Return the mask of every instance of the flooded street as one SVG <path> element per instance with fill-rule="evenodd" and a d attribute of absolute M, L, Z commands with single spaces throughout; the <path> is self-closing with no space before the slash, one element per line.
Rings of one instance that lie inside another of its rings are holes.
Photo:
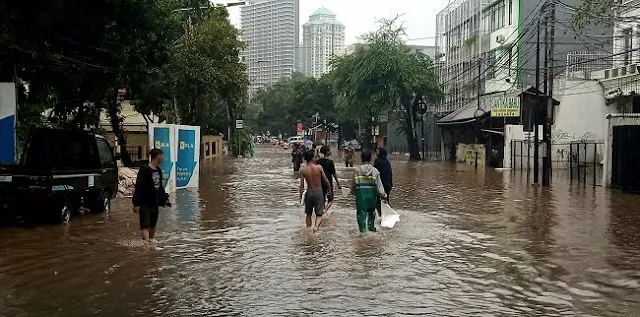
<path fill-rule="evenodd" d="M 353 202 L 339 195 L 320 233 L 312 234 L 304 229 L 304 216 L 297 200 L 297 184 L 288 153 L 263 150 L 253 158 L 235 160 L 225 159 L 202 163 L 200 190 L 180 190 L 175 196 L 174 208 L 161 211 L 157 248 L 148 250 L 138 240 L 138 221 L 127 199 L 115 201 L 110 214 L 77 217 L 67 226 L 47 226 L 0 229 L 0 316 L 353 316 L 640 316 L 640 197 L 592 187 L 571 187 L 557 180 L 553 192 L 529 185 L 522 175 L 457 165 L 393 162 L 395 187 L 391 202 L 402 218 L 395 228 L 364 236 L 358 235 Z M 341 168 L 337 171 L 345 182 L 353 174 Z"/>

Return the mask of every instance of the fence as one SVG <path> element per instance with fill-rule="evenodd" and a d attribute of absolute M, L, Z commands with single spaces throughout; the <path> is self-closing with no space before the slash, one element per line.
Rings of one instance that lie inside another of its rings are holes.
<path fill-rule="evenodd" d="M 571 182 L 578 182 L 598 186 L 602 186 L 602 155 L 604 148 L 603 142 L 597 141 L 574 141 L 570 142 L 560 142 L 551 144 L 552 171 L 553 175 L 568 177 Z M 511 165 L 512 169 L 526 172 L 528 176 L 533 175 L 534 171 L 534 145 L 533 140 L 513 140 L 511 143 Z M 539 144 L 539 173 L 542 173 L 543 158 L 546 150 L 546 143 L 541 141 Z"/>
<path fill-rule="evenodd" d="M 422 156 L 424 154 L 423 161 L 431 161 L 433 162 L 442 160 L 441 152 L 440 148 L 425 146 L 424 151 L 420 147 L 420 155 Z M 405 155 L 409 153 L 409 150 L 407 146 L 391 146 L 388 150 L 390 154 L 399 155 Z"/>

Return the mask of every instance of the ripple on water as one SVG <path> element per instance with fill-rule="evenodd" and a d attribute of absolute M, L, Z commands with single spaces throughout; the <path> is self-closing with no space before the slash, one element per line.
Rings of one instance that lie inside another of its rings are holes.
<path fill-rule="evenodd" d="M 158 241 L 148 248 L 138 240 L 137 219 L 130 211 L 129 200 L 115 200 L 111 214 L 84 216 L 65 227 L 45 226 L 32 229 L 8 228 L 0 232 L 0 316 L 78 316 L 90 314 L 110 316 L 150 315 L 161 316 L 576 316 L 631 316 L 640 310 L 640 300 L 636 294 L 640 286 L 640 245 L 633 213 L 619 215 L 627 206 L 597 190 L 576 198 L 571 190 L 555 189 L 552 193 L 528 186 L 517 173 L 477 170 L 462 165 L 394 163 L 395 188 L 391 202 L 403 219 L 394 229 L 366 235 L 357 233 L 352 197 L 338 197 L 321 231 L 315 235 L 304 228 L 304 216 L 298 203 L 296 174 L 291 171 L 289 154 L 262 149 L 254 158 L 202 162 L 200 190 L 178 192 L 173 209 L 161 210 Z M 339 167 L 340 179 L 346 184 L 353 171 Z M 596 210 L 593 216 L 584 216 L 584 210 Z"/>

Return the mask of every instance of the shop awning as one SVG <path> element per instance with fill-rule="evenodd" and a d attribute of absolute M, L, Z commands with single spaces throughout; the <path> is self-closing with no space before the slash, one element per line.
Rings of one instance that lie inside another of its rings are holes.
<path fill-rule="evenodd" d="M 437 125 L 450 125 L 471 123 L 490 114 L 491 110 L 491 100 L 498 98 L 518 97 L 525 93 L 535 96 L 536 94 L 536 90 L 533 86 L 529 86 L 520 90 L 500 92 L 482 96 L 480 96 L 480 102 L 478 105 L 478 100 L 476 99 L 459 109 L 454 111 L 437 121 Z M 558 105 L 560 103 L 555 99 L 554 104 Z"/>

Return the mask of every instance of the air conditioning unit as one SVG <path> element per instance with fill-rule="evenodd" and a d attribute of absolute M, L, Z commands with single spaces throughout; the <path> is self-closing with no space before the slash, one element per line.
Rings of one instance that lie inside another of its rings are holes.
<path fill-rule="evenodd" d="M 503 44 L 505 42 L 505 38 L 504 35 L 497 35 L 496 38 L 496 42 L 500 44 Z"/>
<path fill-rule="evenodd" d="M 610 100 L 611 100 L 620 96 L 623 94 L 622 90 L 619 88 L 611 90 L 605 92 L 605 99 Z"/>

